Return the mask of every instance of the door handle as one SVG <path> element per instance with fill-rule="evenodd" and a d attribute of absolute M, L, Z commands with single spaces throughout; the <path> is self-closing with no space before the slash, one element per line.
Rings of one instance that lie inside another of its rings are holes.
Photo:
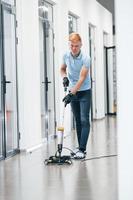
<path fill-rule="evenodd" d="M 50 81 L 48 81 L 48 77 L 45 77 L 45 81 L 41 83 L 45 83 L 46 89 L 47 92 L 48 90 L 48 84 L 52 82 Z"/>
<path fill-rule="evenodd" d="M 5 81 L 5 83 L 11 83 L 11 81 Z"/>
<path fill-rule="evenodd" d="M 12 82 L 10 81 L 6 81 L 6 76 L 4 74 L 3 81 L 3 88 L 5 95 L 6 93 L 6 84 L 8 84 Z"/>

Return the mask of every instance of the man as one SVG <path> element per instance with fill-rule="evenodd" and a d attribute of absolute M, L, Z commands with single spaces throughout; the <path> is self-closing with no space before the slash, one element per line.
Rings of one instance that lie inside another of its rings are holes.
<path fill-rule="evenodd" d="M 76 128 L 78 143 L 79 147 L 74 150 L 74 158 L 81 159 L 85 158 L 86 147 L 90 130 L 90 125 L 89 118 L 91 99 L 91 84 L 89 71 L 90 67 L 90 58 L 82 53 L 81 49 L 82 45 L 82 41 L 80 35 L 77 33 L 73 33 L 69 35 L 69 41 L 70 51 L 64 54 L 63 58 L 63 62 L 61 66 L 61 75 L 63 79 L 63 84 L 66 88 L 69 84 L 69 94 L 65 96 L 63 100 L 65 104 L 65 106 L 69 103 L 70 103 L 72 108 L 72 112 L 73 112 L 76 124 Z"/>

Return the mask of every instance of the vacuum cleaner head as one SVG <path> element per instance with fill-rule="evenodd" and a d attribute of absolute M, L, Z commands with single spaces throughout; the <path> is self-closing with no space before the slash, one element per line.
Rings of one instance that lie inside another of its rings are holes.
<path fill-rule="evenodd" d="M 72 163 L 71 157 L 66 155 L 62 156 L 50 156 L 48 160 L 47 158 L 44 162 L 45 165 L 52 164 L 56 164 L 61 165 L 66 164 L 71 165 Z"/>

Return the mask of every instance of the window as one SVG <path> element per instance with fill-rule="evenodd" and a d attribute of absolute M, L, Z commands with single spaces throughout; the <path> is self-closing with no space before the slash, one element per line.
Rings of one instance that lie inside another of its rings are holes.
<path fill-rule="evenodd" d="M 74 15 L 69 13 L 68 16 L 68 30 L 70 35 L 72 32 L 77 32 L 77 19 L 79 18 Z"/>

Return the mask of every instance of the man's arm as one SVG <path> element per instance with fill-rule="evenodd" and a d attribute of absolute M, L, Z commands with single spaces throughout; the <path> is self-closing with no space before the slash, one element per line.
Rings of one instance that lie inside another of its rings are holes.
<path fill-rule="evenodd" d="M 67 76 L 66 67 L 68 67 L 64 64 L 62 64 L 60 70 L 60 71 L 62 78 L 66 77 Z"/>
<path fill-rule="evenodd" d="M 76 94 L 76 93 L 80 88 L 86 77 L 88 73 L 89 69 L 84 66 L 83 66 L 81 70 L 79 79 L 75 86 L 72 88 L 71 87 L 71 92 L 72 94 Z"/>

